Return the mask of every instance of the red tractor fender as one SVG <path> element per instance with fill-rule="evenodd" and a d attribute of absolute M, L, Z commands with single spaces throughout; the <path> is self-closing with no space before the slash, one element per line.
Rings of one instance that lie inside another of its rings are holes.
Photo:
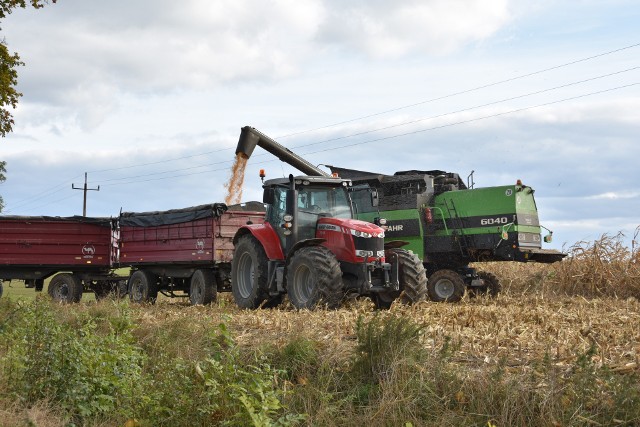
<path fill-rule="evenodd" d="M 326 239 L 320 238 L 311 238 L 313 239 L 308 239 L 297 242 L 291 249 L 288 253 L 287 256 L 287 260 L 289 260 L 295 252 L 304 247 L 311 246 L 320 246 L 324 241 L 325 243 Z"/>
<path fill-rule="evenodd" d="M 266 255 L 269 260 L 284 260 L 285 258 L 280 242 L 279 237 L 273 228 L 269 223 L 262 224 L 243 225 L 236 233 L 233 240 L 234 246 L 240 237 L 250 234 L 260 242 L 264 250 Z"/>

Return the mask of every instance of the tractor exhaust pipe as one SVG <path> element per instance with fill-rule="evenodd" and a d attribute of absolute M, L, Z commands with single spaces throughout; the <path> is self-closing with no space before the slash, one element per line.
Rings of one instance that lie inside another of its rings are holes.
<path fill-rule="evenodd" d="M 236 150 L 236 155 L 240 153 L 249 158 L 257 145 L 261 147 L 282 161 L 289 164 L 309 176 L 319 176 L 330 177 L 330 174 L 316 167 L 266 135 L 254 128 L 249 126 L 245 126 L 241 130 L 240 136 Z"/>

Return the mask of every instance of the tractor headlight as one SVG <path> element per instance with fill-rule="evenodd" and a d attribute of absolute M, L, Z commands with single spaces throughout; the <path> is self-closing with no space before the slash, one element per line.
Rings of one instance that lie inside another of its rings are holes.
<path fill-rule="evenodd" d="M 356 237 L 369 238 L 370 238 L 373 236 L 369 233 L 368 233 L 353 229 L 351 229 L 351 234 Z"/>

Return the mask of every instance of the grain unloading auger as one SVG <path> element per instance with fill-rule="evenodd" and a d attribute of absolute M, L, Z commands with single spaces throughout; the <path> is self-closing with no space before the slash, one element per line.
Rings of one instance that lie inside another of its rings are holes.
<path fill-rule="evenodd" d="M 388 308 L 398 297 L 402 303 L 412 303 L 424 298 L 427 284 L 425 270 L 419 258 L 410 251 L 384 244 L 385 230 L 372 223 L 355 219 L 349 193 L 352 186 L 352 180 L 334 177 L 319 169 L 256 129 L 246 126 L 241 131 L 236 153 L 248 159 L 258 145 L 281 160 L 298 169 L 306 175 L 264 181 L 263 202 L 268 206 L 265 222 L 261 224 L 247 224 L 238 231 L 234 239 L 235 249 L 232 267 L 232 290 L 236 303 L 243 308 L 271 307 L 280 303 L 285 293 L 296 308 L 313 308 L 322 303 L 333 309 L 338 307 L 345 296 L 351 294 L 369 296 L 378 308 Z M 375 198 L 371 197 L 370 203 L 375 206 Z"/>

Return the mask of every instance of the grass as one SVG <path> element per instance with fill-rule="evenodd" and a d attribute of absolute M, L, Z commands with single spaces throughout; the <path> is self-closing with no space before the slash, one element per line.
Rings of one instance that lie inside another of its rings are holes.
<path fill-rule="evenodd" d="M 33 298 L 33 289 L 6 288 L 0 306 L 0 426 L 126 425 L 278 425 L 411 426 L 434 425 L 505 426 L 640 425 L 640 350 L 638 334 L 640 315 L 637 251 L 618 245 L 619 236 L 605 236 L 596 242 L 578 244 L 563 264 L 547 265 L 504 263 L 478 264 L 501 279 L 505 291 L 497 298 L 466 298 L 459 304 L 422 302 L 410 307 L 395 305 L 387 312 L 375 312 L 369 300 L 355 300 L 336 311 L 296 311 L 287 304 L 278 309 L 249 311 L 237 309 L 229 294 L 224 294 L 211 306 L 193 307 L 181 300 L 160 300 L 154 306 L 132 306 L 126 301 L 94 301 L 86 298 L 79 304 L 62 306 L 50 303 L 47 298 Z M 31 296 L 20 300 L 17 290 Z"/>

